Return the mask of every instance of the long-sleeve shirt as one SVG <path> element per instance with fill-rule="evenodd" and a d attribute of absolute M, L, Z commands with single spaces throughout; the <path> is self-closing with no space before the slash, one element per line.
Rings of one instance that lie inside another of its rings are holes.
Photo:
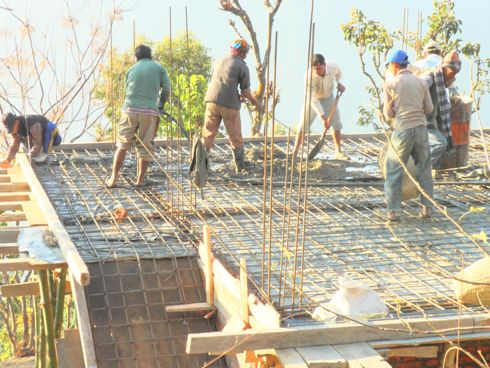
<path fill-rule="evenodd" d="M 326 62 L 325 74 L 322 76 L 317 75 L 315 71 L 312 69 L 311 86 L 311 107 L 319 117 L 325 115 L 325 113 L 319 99 L 325 99 L 331 96 L 333 92 L 335 86 L 335 82 L 339 83 L 342 77 L 342 73 L 340 67 L 336 63 L 330 62 Z M 310 79 L 306 75 L 306 84 L 308 84 Z M 307 86 L 307 91 L 309 91 L 309 86 Z"/>
<path fill-rule="evenodd" d="M 432 114 L 433 106 L 429 91 L 429 87 L 425 79 L 414 76 L 408 69 L 403 69 L 398 72 L 396 76 L 386 81 L 384 87 L 384 102 L 383 113 L 387 119 L 394 119 L 393 125 L 394 129 L 403 131 L 421 125 L 427 125 L 426 115 Z"/>
<path fill-rule="evenodd" d="M 32 158 L 33 157 L 37 156 L 41 151 L 43 147 L 43 133 L 44 135 L 42 124 L 38 122 L 32 125 L 29 129 L 29 143 L 31 148 L 29 152 Z M 10 134 L 12 141 L 10 144 L 7 155 L 7 159 L 9 162 L 13 160 L 18 152 L 20 147 L 20 144 L 23 143 L 25 147 L 28 147 L 28 142 L 27 137 L 23 137 L 18 134 Z"/>

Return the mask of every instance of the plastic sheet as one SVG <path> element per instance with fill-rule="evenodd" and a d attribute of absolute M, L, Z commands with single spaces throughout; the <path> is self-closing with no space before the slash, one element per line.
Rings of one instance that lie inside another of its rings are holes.
<path fill-rule="evenodd" d="M 65 260 L 57 244 L 56 239 L 47 227 L 32 227 L 30 228 L 24 228 L 20 230 L 17 241 L 20 252 L 28 253 L 31 258 L 51 263 L 62 262 Z"/>

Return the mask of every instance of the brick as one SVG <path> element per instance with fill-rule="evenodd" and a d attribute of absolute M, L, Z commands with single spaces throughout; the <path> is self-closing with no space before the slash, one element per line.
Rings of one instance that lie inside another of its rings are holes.
<path fill-rule="evenodd" d="M 438 367 L 439 365 L 439 360 L 434 358 L 435 359 L 429 359 L 425 361 L 424 366 L 427 367 Z"/>

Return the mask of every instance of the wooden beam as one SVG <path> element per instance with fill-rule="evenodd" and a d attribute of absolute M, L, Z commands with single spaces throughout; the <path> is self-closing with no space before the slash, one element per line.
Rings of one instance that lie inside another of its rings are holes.
<path fill-rule="evenodd" d="M 0 205 L 0 211 L 15 211 L 22 210 L 22 203 L 24 203 L 25 202 L 16 201 L 14 202 L 1 202 Z"/>
<path fill-rule="evenodd" d="M 64 262 L 53 263 L 49 263 L 27 258 L 20 258 L 15 259 L 4 259 L 0 260 L 0 272 L 28 271 L 37 270 L 44 270 L 62 268 L 66 268 L 67 264 Z"/>
<path fill-rule="evenodd" d="M 206 296 L 206 300 L 208 304 L 212 305 L 214 304 L 214 300 L 213 263 L 212 251 L 211 234 L 211 228 L 207 225 L 203 225 L 203 240 L 205 252 L 205 258 L 204 262 L 205 266 L 205 272 L 206 280 L 205 278 Z"/>
<path fill-rule="evenodd" d="M 16 222 L 25 221 L 26 219 L 26 215 L 23 213 L 4 213 L 0 214 L 0 222 Z"/>
<path fill-rule="evenodd" d="M 290 348 L 291 349 L 279 349 L 275 350 L 275 354 L 279 360 L 283 368 L 308 368 L 308 366 L 300 354 L 294 349 Z"/>
<path fill-rule="evenodd" d="M 0 286 L 0 294 L 5 297 L 12 297 L 27 296 L 31 295 L 38 296 L 40 295 L 39 286 L 39 282 L 27 282 L 25 283 L 21 283 L 5 285 Z M 71 293 L 71 284 L 67 281 L 65 284 L 65 293 Z"/>
<path fill-rule="evenodd" d="M 46 219 L 45 218 L 39 207 L 36 202 L 30 201 L 32 202 L 24 202 L 22 205 L 23 211 L 30 226 L 40 226 L 47 225 Z"/>
<path fill-rule="evenodd" d="M 24 182 L 25 183 L 0 183 L 0 193 L 25 192 L 30 192 L 30 188 L 28 184 Z"/>
<path fill-rule="evenodd" d="M 88 285 L 90 281 L 90 275 L 86 265 L 80 256 L 75 246 L 71 240 L 66 230 L 63 226 L 57 214 L 43 188 L 41 184 L 38 180 L 25 154 L 18 154 L 17 159 L 22 169 L 22 171 L 32 191 L 33 196 L 38 204 L 51 231 L 58 241 L 59 247 L 68 264 L 71 271 L 78 282 L 84 286 Z"/>
<path fill-rule="evenodd" d="M 321 345 L 323 346 L 318 346 L 300 347 L 296 349 L 306 362 L 309 368 L 348 368 L 347 362 L 332 346 L 328 345 Z"/>
<path fill-rule="evenodd" d="M 30 201 L 31 199 L 30 195 L 27 193 L 7 193 L 9 194 L 0 193 L 0 202 L 15 202 L 26 201 Z"/>
<path fill-rule="evenodd" d="M 84 368 L 84 365 L 82 349 L 80 342 L 79 329 L 74 329 L 70 330 L 65 330 L 63 339 L 56 339 L 56 348 L 58 356 L 59 363 L 59 367 Z"/>
<path fill-rule="evenodd" d="M 379 349 L 394 347 L 407 346 L 417 346 L 427 344 L 434 344 L 447 343 L 447 341 L 459 341 L 482 340 L 490 340 L 490 332 L 468 332 L 466 331 L 459 334 L 445 334 L 441 336 L 415 337 L 403 339 L 384 340 L 378 340 L 369 342 L 372 347 L 378 350 Z"/>
<path fill-rule="evenodd" d="M 436 335 L 438 330 L 444 330 L 445 334 L 450 334 L 452 330 L 463 328 L 468 332 L 473 332 L 482 320 L 487 320 L 488 316 L 484 314 L 476 314 L 449 317 L 417 318 L 400 320 L 382 320 L 363 325 L 351 323 L 341 323 L 330 326 L 320 326 L 316 325 L 304 327 L 265 329 L 267 330 L 254 329 L 233 333 L 214 332 L 188 335 L 186 352 L 190 354 L 206 353 L 211 351 L 233 353 L 249 350 L 272 348 L 276 349 L 307 346 L 313 346 L 320 341 L 325 344 L 339 344 L 359 342 L 366 342 L 378 340 L 412 338 L 417 335 L 417 330 L 424 336 Z"/>
<path fill-rule="evenodd" d="M 16 243 L 19 233 L 19 229 L 8 229 L 0 227 L 0 244 L 12 243 Z"/>
<path fill-rule="evenodd" d="M 8 175 L 10 178 L 12 183 L 25 183 L 26 181 L 25 177 L 20 166 L 18 165 L 8 169 L 7 171 Z"/>
<path fill-rule="evenodd" d="M 0 255 L 18 255 L 19 253 L 19 246 L 15 243 L 0 243 Z"/>
<path fill-rule="evenodd" d="M 194 312 L 208 312 L 216 310 L 216 307 L 208 304 L 209 303 L 192 303 L 190 304 L 174 305 L 166 306 L 165 310 L 166 310 L 167 313 L 173 313 Z"/>
<path fill-rule="evenodd" d="M 245 324 L 249 325 L 249 318 L 248 295 L 248 282 L 247 267 L 245 259 L 241 258 L 240 261 L 240 283 L 241 299 L 240 297 L 241 303 L 241 317 Z"/>
<path fill-rule="evenodd" d="M 10 183 L 11 181 L 10 177 L 7 175 L 0 175 L 0 183 Z"/>
<path fill-rule="evenodd" d="M 358 343 L 335 345 L 332 347 L 346 360 L 348 368 L 391 368 L 391 365 L 387 362 L 366 342 L 358 342 Z"/>
<path fill-rule="evenodd" d="M 420 346 L 418 347 L 408 347 L 392 348 L 387 351 L 386 356 L 389 357 L 404 357 L 427 358 L 438 358 L 439 348 L 438 346 Z"/>

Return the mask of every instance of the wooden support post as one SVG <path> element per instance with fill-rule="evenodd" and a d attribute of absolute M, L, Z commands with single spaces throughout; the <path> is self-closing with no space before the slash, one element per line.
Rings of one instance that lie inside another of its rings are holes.
<path fill-rule="evenodd" d="M 41 296 L 41 303 L 40 303 L 42 310 L 44 325 L 44 329 L 46 333 L 47 344 L 49 359 L 49 368 L 57 368 L 58 364 L 55 345 L 54 330 L 53 311 L 51 299 L 51 290 L 49 290 L 48 271 L 46 270 L 39 270 L 39 280 Z"/>
<path fill-rule="evenodd" d="M 66 268 L 67 264 L 63 262 L 57 263 L 49 263 L 27 258 L 19 258 L 15 259 L 4 259 L 0 260 L 0 272 L 26 271 L 39 270 L 44 270 L 60 268 Z"/>
<path fill-rule="evenodd" d="M 18 255 L 19 253 L 19 249 L 18 245 L 14 243 L 10 243 L 2 244 L 0 242 L 0 255 Z M 1 233 L 0 235 L 1 237 Z"/>
<path fill-rule="evenodd" d="M 67 271 L 65 270 L 60 270 L 59 276 L 56 296 L 55 315 L 54 327 L 55 331 L 55 337 L 56 339 L 60 338 L 61 333 L 61 329 L 63 321 L 64 302 L 65 298 L 65 290 Z"/>
<path fill-rule="evenodd" d="M 248 295 L 248 277 L 247 267 L 245 259 L 241 258 L 240 261 L 240 279 L 241 301 L 241 317 L 245 324 L 249 326 L 249 318 Z"/>
<path fill-rule="evenodd" d="M 206 258 L 205 262 L 206 270 L 206 300 L 209 305 L 214 305 L 214 295 L 213 272 L 212 250 L 211 235 L 211 228 L 207 225 L 203 225 L 203 242 L 205 247 L 206 253 Z"/>

